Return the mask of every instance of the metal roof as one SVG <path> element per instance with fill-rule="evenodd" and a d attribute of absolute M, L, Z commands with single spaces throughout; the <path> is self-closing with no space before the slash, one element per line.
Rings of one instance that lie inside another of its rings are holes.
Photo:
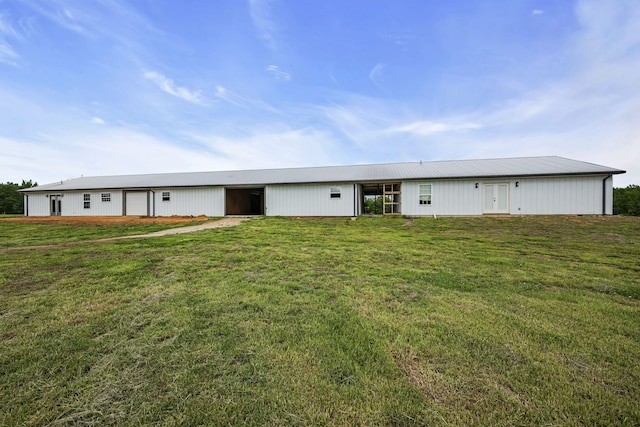
<path fill-rule="evenodd" d="M 24 192 L 114 189 L 133 189 L 212 186 L 238 186 L 278 184 L 343 182 L 372 182 L 429 179 L 483 178 L 570 175 L 601 174 L 621 174 L 625 171 L 591 163 L 554 156 L 534 157 L 399 163 L 342 166 L 224 171 L 107 176 L 97 177 L 83 177 L 20 190 Z"/>

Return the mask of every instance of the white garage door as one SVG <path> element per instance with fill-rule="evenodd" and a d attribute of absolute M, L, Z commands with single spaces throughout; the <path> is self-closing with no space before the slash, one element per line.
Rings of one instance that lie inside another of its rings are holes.
<path fill-rule="evenodd" d="M 147 192 L 126 192 L 126 216 L 148 216 L 148 199 Z"/>

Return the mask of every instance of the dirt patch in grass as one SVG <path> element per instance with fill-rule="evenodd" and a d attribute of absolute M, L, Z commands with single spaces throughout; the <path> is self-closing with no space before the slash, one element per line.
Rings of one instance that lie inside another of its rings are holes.
<path fill-rule="evenodd" d="M 452 390 L 449 390 L 442 373 L 437 370 L 430 367 L 418 358 L 412 351 L 405 349 L 406 350 L 392 351 L 392 355 L 395 362 L 399 369 L 403 372 L 407 379 L 411 384 L 419 389 L 433 401 L 440 403 L 447 403 L 451 398 L 451 394 Z"/>
<path fill-rule="evenodd" d="M 189 216 L 151 217 L 125 216 L 81 216 L 67 217 L 61 216 L 39 217 L 26 217 L 0 218 L 0 221 L 38 224 L 79 225 L 77 226 L 96 225 L 136 224 L 171 224 L 189 222 L 200 220 L 207 220 L 209 217 L 202 215 L 197 217 Z"/>

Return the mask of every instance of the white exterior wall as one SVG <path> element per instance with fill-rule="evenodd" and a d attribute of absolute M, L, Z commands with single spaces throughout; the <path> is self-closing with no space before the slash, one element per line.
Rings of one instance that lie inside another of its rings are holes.
<path fill-rule="evenodd" d="M 29 193 L 25 199 L 25 215 L 32 216 L 50 216 L 50 211 L 49 200 L 44 193 Z"/>
<path fill-rule="evenodd" d="M 210 188 L 176 188 L 154 189 L 152 195 L 151 214 L 154 215 L 154 206 L 155 208 L 155 216 L 170 216 L 174 215 L 183 216 L 194 216 L 205 215 L 211 217 L 220 217 L 225 215 L 225 192 L 223 187 L 212 187 Z M 170 191 L 170 201 L 162 201 L 162 192 Z"/>
<path fill-rule="evenodd" d="M 493 183 L 508 183 L 509 213 L 513 215 L 574 215 L 578 214 L 589 215 L 603 215 L 603 181 L 607 176 L 595 176 L 520 178 L 485 180 L 464 180 L 406 181 L 402 183 L 402 214 L 412 216 L 452 215 L 483 215 L 483 185 Z M 432 205 L 419 205 L 419 184 L 432 184 Z M 605 181 L 606 195 L 606 214 L 612 214 L 612 200 L 613 188 L 612 179 Z M 474 187 L 478 182 L 478 188 Z"/>
<path fill-rule="evenodd" d="M 354 197 L 354 183 L 334 183 L 332 184 L 306 184 L 284 185 L 270 185 L 265 187 L 265 215 L 272 216 L 354 216 L 354 204 L 357 208 L 358 201 Z M 341 198 L 330 198 L 330 192 L 333 187 L 341 188 Z"/>
<path fill-rule="evenodd" d="M 457 215 L 483 215 L 483 190 L 486 183 L 507 183 L 509 213 L 513 215 L 542 215 L 565 214 L 603 215 L 603 187 L 604 191 L 605 214 L 613 214 L 613 180 L 605 175 L 589 176 L 577 176 L 499 179 L 491 180 L 486 179 L 403 181 L 401 185 L 401 213 L 408 216 Z M 351 216 L 360 214 L 362 209 L 358 185 L 353 183 L 330 183 L 326 184 L 287 184 L 265 186 L 265 215 L 274 216 Z M 149 208 L 151 216 L 192 215 L 203 215 L 215 217 L 225 216 L 225 187 L 204 187 L 200 188 L 168 188 L 149 191 Z M 61 216 L 122 216 L 124 191 L 120 190 L 104 190 L 100 191 L 78 191 L 52 194 L 63 194 Z M 47 193 L 28 193 L 28 216 L 50 216 L 50 200 Z M 419 184 L 432 184 L 432 205 L 419 205 Z M 84 209 L 84 193 L 92 194 L 90 209 Z M 330 198 L 332 187 L 338 187 L 341 191 L 341 198 Z M 111 202 L 102 202 L 101 193 L 111 193 Z M 162 191 L 169 191 L 171 200 L 162 202 Z"/>
<path fill-rule="evenodd" d="M 61 216 L 122 216 L 122 191 L 110 191 L 85 191 L 75 192 L 53 193 L 63 195 L 60 199 L 61 203 Z M 30 193 L 28 196 L 28 216 L 50 216 L 51 211 L 49 193 Z M 111 202 L 101 202 L 101 193 L 111 193 Z M 84 194 L 90 194 L 90 208 L 84 209 Z"/>
<path fill-rule="evenodd" d="M 63 193 L 61 215 L 64 216 L 121 216 L 123 211 L 122 195 L 122 191 L 106 191 L 82 191 L 70 193 Z M 90 194 L 90 208 L 85 209 L 83 194 Z M 110 193 L 111 197 L 111 201 L 107 202 L 102 202 L 101 197 L 101 193 Z"/>
<path fill-rule="evenodd" d="M 482 215 L 482 182 L 475 180 L 471 181 L 463 180 L 438 180 L 432 181 L 426 180 L 424 181 L 404 181 L 401 185 L 401 214 L 411 216 L 424 216 L 443 215 L 451 216 L 460 215 Z M 432 201 L 431 205 L 419 205 L 419 184 L 432 184 Z M 477 181 L 479 183 L 478 188 L 474 188 Z"/>
<path fill-rule="evenodd" d="M 511 213 L 531 215 L 542 214 L 590 214 L 599 215 L 603 214 L 603 181 L 606 176 L 577 176 L 573 177 L 531 178 L 519 179 L 519 187 L 511 186 Z M 606 205 L 606 213 L 612 213 L 612 198 L 608 198 Z"/>

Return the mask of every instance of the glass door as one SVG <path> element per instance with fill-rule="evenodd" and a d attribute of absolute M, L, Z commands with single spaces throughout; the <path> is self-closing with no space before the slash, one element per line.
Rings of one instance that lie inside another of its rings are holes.
<path fill-rule="evenodd" d="M 61 214 L 61 201 L 62 195 L 51 195 L 49 196 L 50 200 L 50 215 L 53 216 L 60 216 Z"/>

